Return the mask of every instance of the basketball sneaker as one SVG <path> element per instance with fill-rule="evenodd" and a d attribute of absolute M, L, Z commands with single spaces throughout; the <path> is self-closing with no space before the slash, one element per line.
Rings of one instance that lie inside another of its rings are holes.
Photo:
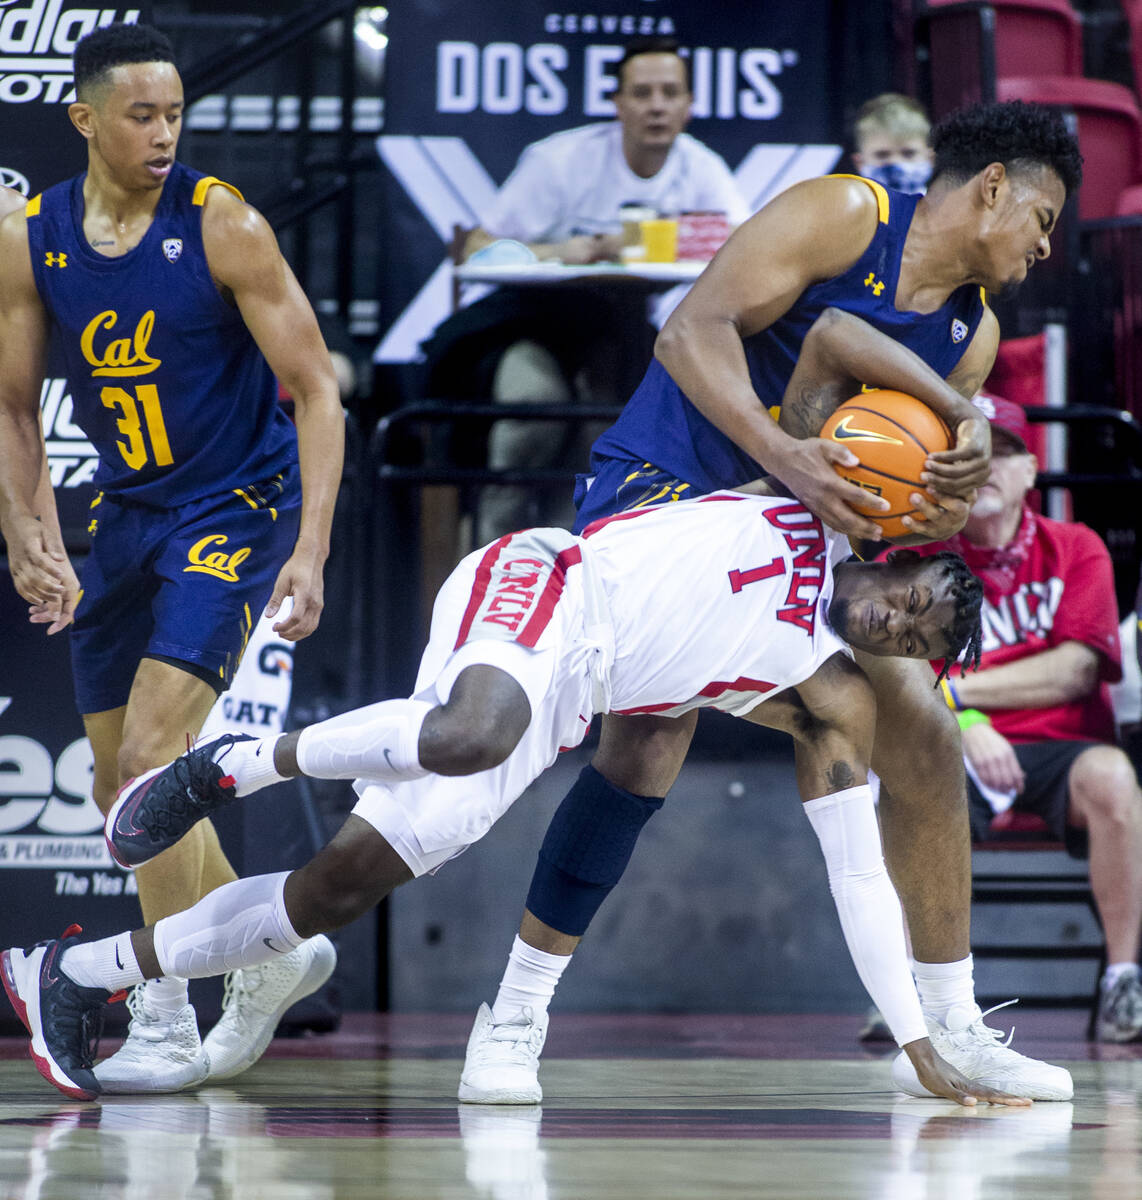
<path fill-rule="evenodd" d="M 195 747 L 169 764 L 146 772 L 123 785 L 105 821 L 105 837 L 112 857 L 123 867 L 132 869 L 151 859 L 178 841 L 199 821 L 237 797 L 234 777 L 226 774 L 220 763 L 234 742 L 254 740 L 250 734 L 227 733 Z"/>
<path fill-rule="evenodd" d="M 126 1039 L 120 1049 L 95 1067 L 94 1074 L 105 1094 L 174 1093 L 203 1082 L 209 1073 L 209 1063 L 201 1043 L 194 1009 L 188 1002 L 172 1017 L 161 1014 L 148 1000 L 148 983 L 134 986 L 128 996 L 127 1003 L 131 1018 Z"/>
<path fill-rule="evenodd" d="M 494 1023 L 490 1007 L 485 1003 L 479 1007 L 468 1043 L 458 1094 L 459 1101 L 476 1104 L 533 1104 L 542 1101 L 542 1090 L 538 1080 L 539 1057 L 545 1041 L 548 1024 L 547 1013 L 537 1019 L 527 1006 L 508 1022 Z"/>
<path fill-rule="evenodd" d="M 1023 1056 L 1009 1048 L 1013 1030 L 1004 1041 L 1001 1032 L 984 1025 L 984 1017 L 1016 1001 L 1009 1001 L 981 1013 L 977 1005 L 952 1008 L 944 1025 L 925 1014 L 931 1042 L 937 1053 L 970 1080 L 1014 1096 L 1043 1101 L 1070 1101 L 1073 1096 L 1073 1083 L 1069 1072 L 1062 1068 Z M 921 1084 L 909 1057 L 902 1051 L 893 1063 L 892 1076 L 897 1088 L 911 1096 L 928 1099 L 934 1095 Z"/>
<path fill-rule="evenodd" d="M 1102 981 L 1096 1025 L 1096 1039 L 1101 1042 L 1123 1043 L 1139 1040 L 1142 1036 L 1142 980 L 1137 967 L 1120 975 L 1112 987 Z"/>
<path fill-rule="evenodd" d="M 103 988 L 79 986 L 60 969 L 59 958 L 82 929 L 73 925 L 58 939 L 45 940 L 29 949 L 11 948 L 0 954 L 0 978 L 16 1012 L 31 1035 L 30 1053 L 41 1076 L 66 1095 L 83 1100 L 94 1099 L 103 1090 L 93 1068 L 104 1004 L 113 996 Z"/>
<path fill-rule="evenodd" d="M 266 1050 L 281 1018 L 287 1009 L 322 986 L 332 974 L 337 962 L 336 950 L 328 938 L 319 934 L 279 958 L 255 967 L 235 969 L 226 976 L 222 1016 L 203 1042 L 208 1061 L 210 1080 L 232 1078 L 255 1064 Z"/>

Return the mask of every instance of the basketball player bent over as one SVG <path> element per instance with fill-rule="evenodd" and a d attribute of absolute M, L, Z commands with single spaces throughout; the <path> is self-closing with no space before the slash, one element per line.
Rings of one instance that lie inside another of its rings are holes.
<path fill-rule="evenodd" d="M 89 1019 L 114 989 L 166 971 L 198 976 L 276 959 L 306 936 L 356 919 L 400 883 L 440 867 L 482 835 L 560 751 L 582 741 L 594 711 L 686 713 L 706 705 L 792 730 L 804 746 L 798 779 L 809 818 L 821 842 L 845 936 L 863 980 L 882 1008 L 917 1075 L 933 1093 L 965 1103 L 1012 1100 L 1000 1090 L 972 1082 L 933 1050 L 907 966 L 899 905 L 885 870 L 867 776 L 875 719 L 872 691 L 842 638 L 874 655 L 936 653 L 973 662 L 978 647 L 980 585 L 954 554 L 925 561 L 907 549 L 883 565 L 849 562 L 846 538 L 826 530 L 797 500 L 724 492 L 599 523 L 582 538 L 549 528 L 506 536 L 465 558 L 440 591 L 413 698 L 374 704 L 292 734 L 262 739 L 225 735 L 126 785 L 107 820 L 108 844 L 126 866 L 147 860 L 220 805 L 291 775 L 354 779 L 360 800 L 333 841 L 301 871 L 239 880 L 149 928 L 80 945 L 71 937 L 0 955 L 0 977 L 32 1034 L 32 1054 L 45 1078 L 69 1094 L 88 1099 L 100 1088 L 84 1035 Z M 1068 1074 L 1054 1069 L 1060 1098 L 1072 1090 Z"/>
<path fill-rule="evenodd" d="M 906 196 L 854 177 L 827 177 L 800 184 L 779 196 L 735 232 L 664 327 L 647 374 L 617 423 L 596 443 L 576 529 L 612 513 L 735 486 L 767 472 L 832 527 L 863 538 L 877 537 L 876 521 L 857 516 L 849 505 L 869 497 L 837 477 L 832 464 L 847 461 L 844 448 L 815 438 L 827 412 L 862 383 L 911 391 L 937 407 L 957 434 L 956 449 L 930 457 L 926 482 L 940 499 L 914 498 L 927 520 L 913 528 L 936 540 L 960 528 L 988 468 L 988 433 L 966 404 L 991 371 L 999 330 L 980 293 L 1015 287 L 1050 250 L 1049 237 L 1063 205 L 1082 180 L 1077 145 L 1056 113 L 1015 102 L 977 107 L 951 117 L 933 132 L 934 175 L 926 196 Z M 878 697 L 873 766 L 884 784 L 880 809 L 887 861 L 911 930 L 915 970 L 929 1030 L 940 1054 L 963 1067 L 970 1077 L 1030 1098 L 1053 1095 L 1052 1068 L 1006 1050 L 975 1005 L 969 940 L 970 844 L 958 727 L 921 664 L 857 655 Z M 556 812 L 542 846 L 519 932 L 488 1023 L 477 1022 L 462 1080 L 465 1100 L 497 1104 L 524 1093 L 539 1098 L 536 1070 L 554 987 L 596 910 L 621 876 L 642 826 L 662 804 L 684 761 L 696 720 L 693 715 L 606 716 L 597 753 Z M 828 309 L 860 319 L 919 358 L 946 386 L 943 400 L 910 377 L 854 357 L 844 388 L 797 387 L 791 377 L 806 335 Z M 927 1094 L 906 1059 L 897 1059 L 897 1083 L 914 1094 Z M 785 398 L 780 427 L 766 409 Z"/>
<path fill-rule="evenodd" d="M 74 620 L 71 642 L 77 700 L 94 753 L 94 799 L 106 812 L 123 782 L 179 754 L 230 682 L 253 622 L 292 595 L 292 613 L 274 629 L 292 641 L 315 629 L 322 607 L 322 575 L 342 461 L 343 421 L 335 377 L 314 316 L 264 220 L 229 186 L 174 161 L 184 104 L 182 86 L 166 38 L 145 26 L 115 24 L 93 32 L 76 46 L 73 123 L 88 145 L 88 171 L 46 191 L 0 223 L 0 516 L 16 589 L 32 605 L 31 618 L 55 632 Z M 243 1070 L 262 1053 L 284 1008 L 322 983 L 335 965 L 332 944 L 318 939 L 236 981 L 222 1020 L 202 1046 L 184 979 L 170 975 L 134 990 L 130 1033 L 122 1050 L 99 1067 L 104 1092 L 171 1091 Z M 100 455 L 82 597 L 62 544 L 44 457 L 38 404 L 48 330 L 54 324 L 60 335 L 76 419 Z M 208 821 L 138 875 L 145 920 L 182 910 L 235 876 Z M 276 375 L 296 399 L 297 433 L 278 408 Z"/>

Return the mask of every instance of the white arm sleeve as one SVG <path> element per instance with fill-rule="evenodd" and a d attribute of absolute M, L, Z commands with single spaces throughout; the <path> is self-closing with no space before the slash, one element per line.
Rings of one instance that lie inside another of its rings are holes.
<path fill-rule="evenodd" d="M 866 784 L 809 801 L 803 807 L 823 849 L 830 887 L 850 954 L 865 988 L 884 1017 L 899 1046 L 928 1036 L 916 989 L 908 964 L 901 907 L 884 865 L 879 832 L 870 788 Z"/>

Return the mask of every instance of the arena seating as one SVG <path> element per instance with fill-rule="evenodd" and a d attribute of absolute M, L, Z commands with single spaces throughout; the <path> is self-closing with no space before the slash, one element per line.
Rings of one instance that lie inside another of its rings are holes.
<path fill-rule="evenodd" d="M 1077 121 L 1080 146 L 1084 159 L 1084 181 L 1079 198 L 1079 216 L 1084 221 L 1116 216 L 1119 197 L 1124 189 L 1140 180 L 1142 155 L 1142 119 L 1137 100 L 1129 89 L 1107 81 L 1068 76 L 1041 76 L 1001 77 L 996 84 L 996 98 L 1002 101 L 1019 100 L 1062 107 L 1073 113 Z"/>
<path fill-rule="evenodd" d="M 976 101 L 993 99 L 998 78 L 1038 74 L 1081 76 L 1083 68 L 1082 26 L 1067 0 L 929 0 L 917 14 L 921 34 L 926 30 L 931 62 L 932 113 L 937 118 L 954 109 Z"/>

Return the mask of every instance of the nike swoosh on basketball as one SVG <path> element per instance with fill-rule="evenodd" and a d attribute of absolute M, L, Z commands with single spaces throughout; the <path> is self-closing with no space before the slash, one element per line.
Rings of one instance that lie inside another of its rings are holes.
<path fill-rule="evenodd" d="M 903 441 L 890 435 L 868 430 L 853 428 L 850 424 L 854 418 L 850 415 L 846 415 L 837 425 L 830 436 L 836 441 L 853 440 L 860 440 L 902 445 Z"/>

